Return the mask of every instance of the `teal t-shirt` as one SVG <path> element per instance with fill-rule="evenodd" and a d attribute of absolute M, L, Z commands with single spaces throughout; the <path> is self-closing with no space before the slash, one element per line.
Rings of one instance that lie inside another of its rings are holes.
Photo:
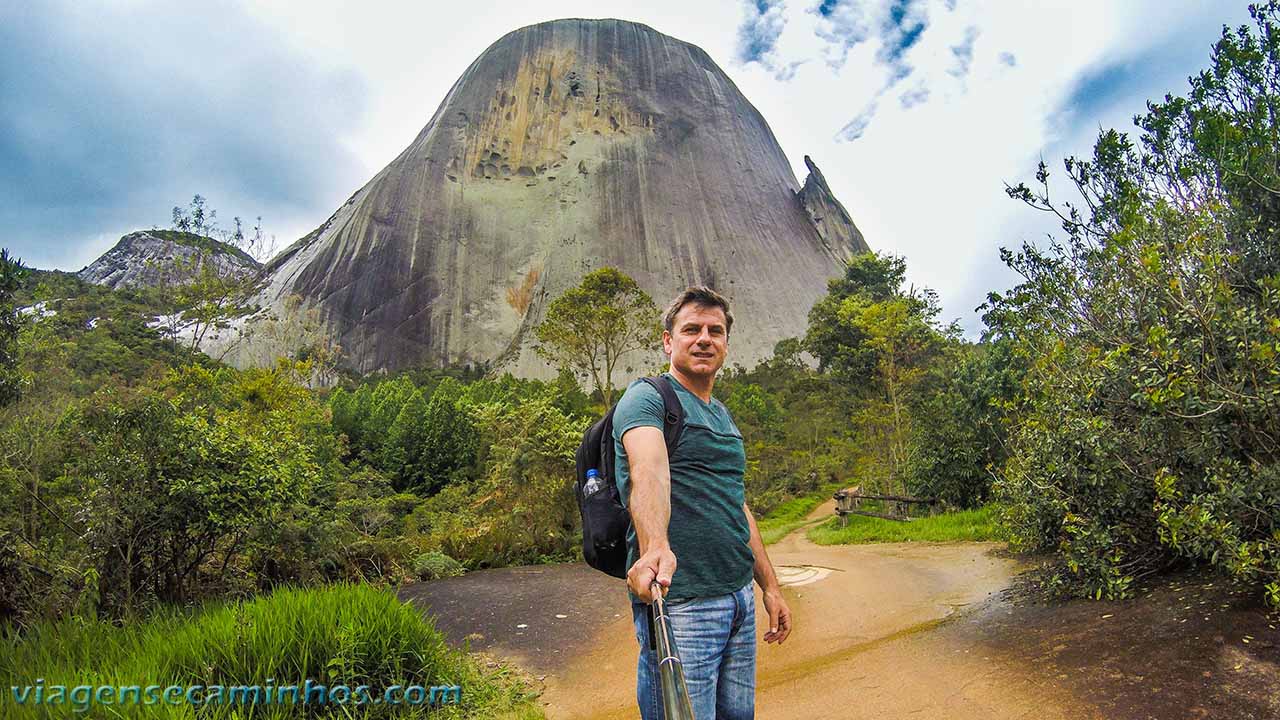
<path fill-rule="evenodd" d="M 684 427 L 679 443 L 669 458 L 671 485 L 671 512 L 667 536 L 678 565 L 668 592 L 668 598 L 690 598 L 729 594 L 751 582 L 754 557 L 749 544 L 749 526 L 743 511 L 745 455 L 742 437 L 725 405 L 713 397 L 708 404 L 666 372 L 661 377 L 672 384 L 685 412 Z M 629 505 L 630 475 L 628 459 L 621 438 L 626 431 L 639 426 L 663 427 L 663 401 L 657 390 L 641 379 L 630 384 L 614 410 L 613 431 L 616 459 L 615 479 L 624 505 Z M 628 535 L 628 567 L 636 560 L 637 546 L 633 528 Z"/>

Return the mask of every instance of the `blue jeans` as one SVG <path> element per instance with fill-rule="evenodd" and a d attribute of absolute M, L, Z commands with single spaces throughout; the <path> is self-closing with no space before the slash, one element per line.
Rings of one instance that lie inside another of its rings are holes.
<path fill-rule="evenodd" d="M 695 720 L 751 720 L 754 716 L 756 637 L 753 588 L 749 582 L 744 588 L 730 594 L 669 602 L 666 606 L 676 646 L 685 674 Z M 650 634 L 650 606 L 633 602 L 633 620 L 640 649 L 637 676 L 637 699 L 643 720 L 663 720 L 658 671 Z"/>

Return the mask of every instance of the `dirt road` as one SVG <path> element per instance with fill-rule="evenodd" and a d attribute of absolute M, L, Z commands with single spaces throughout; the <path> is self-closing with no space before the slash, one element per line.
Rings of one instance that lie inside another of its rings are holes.
<path fill-rule="evenodd" d="M 802 718 L 1000 720 L 1020 718 L 1090 720 L 1280 720 L 1280 619 L 1266 615 L 1249 592 L 1225 591 L 1217 579 L 1193 572 L 1159 578 L 1125 601 L 1046 603 L 1015 595 L 1008 589 L 1020 565 L 989 543 L 918 543 L 819 547 L 807 541 L 801 529 L 769 549 L 795 617 L 795 632 L 783 646 L 759 645 L 757 716 L 768 720 Z M 600 720 L 635 718 L 634 683 L 637 651 L 626 593 L 621 582 L 580 564 L 491 570 L 405 588 L 402 595 L 430 612 L 449 640 L 506 658 L 531 672 L 542 685 L 547 717 L 553 720 Z M 810 517 L 824 517 L 832 511 L 828 503 Z"/>
<path fill-rule="evenodd" d="M 974 606 L 990 607 L 993 594 L 1007 587 L 1018 564 L 994 553 L 995 543 L 922 543 L 819 547 L 806 540 L 801 529 L 768 549 L 794 614 L 796 631 L 783 646 L 759 646 L 757 710 L 760 718 L 934 718 L 996 720 L 1023 718 L 1081 720 L 1100 716 L 1074 700 L 1066 690 L 1026 672 L 1013 660 L 986 653 L 949 627 Z M 432 610 L 446 635 L 516 661 L 542 680 L 548 719 L 637 718 L 634 697 L 636 643 L 622 584 L 582 566 L 547 566 L 480 573 L 414 588 L 407 595 Z M 815 510 L 814 519 L 832 513 L 828 504 Z M 767 623 L 758 596 L 758 623 Z"/>
<path fill-rule="evenodd" d="M 817 546 L 806 540 L 801 529 L 768 550 L 779 571 L 797 629 L 783 646 L 759 646 L 757 712 L 760 718 L 934 718 L 995 720 L 1034 717 L 1040 720 L 1095 717 L 1060 688 L 1031 677 L 1011 662 L 978 653 L 972 643 L 952 642 L 944 630 L 949 618 L 985 601 L 1008 585 L 1017 563 L 991 554 L 997 545 L 972 543 Z M 546 675 L 547 718 L 598 720 L 636 717 L 634 697 L 635 640 L 629 618 L 623 617 L 603 626 L 586 652 L 559 672 Z M 818 508 L 812 517 L 828 517 L 833 509 L 829 505 Z M 758 624 L 763 628 L 767 621 L 757 594 Z"/>

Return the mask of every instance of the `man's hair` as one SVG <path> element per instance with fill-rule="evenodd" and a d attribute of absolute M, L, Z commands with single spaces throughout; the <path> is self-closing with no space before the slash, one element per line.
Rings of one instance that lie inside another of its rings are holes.
<path fill-rule="evenodd" d="M 705 309 L 718 307 L 724 312 L 726 323 L 726 335 L 730 333 L 733 322 L 733 316 L 729 308 L 728 299 L 706 286 L 695 286 L 688 288 L 672 301 L 665 312 L 663 322 L 665 329 L 669 332 L 673 331 L 675 319 L 680 310 L 687 304 L 692 303 Z"/>

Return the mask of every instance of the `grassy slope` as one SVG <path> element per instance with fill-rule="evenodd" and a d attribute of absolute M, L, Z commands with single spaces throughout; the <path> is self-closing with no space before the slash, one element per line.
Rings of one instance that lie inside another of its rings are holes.
<path fill-rule="evenodd" d="M 890 521 L 872 517 L 853 515 L 849 516 L 847 527 L 841 528 L 839 520 L 834 518 L 808 531 L 808 539 L 820 545 L 887 542 L 924 541 L 940 542 L 955 541 L 996 541 L 1001 540 L 996 523 L 997 511 L 993 505 L 989 505 L 975 510 L 955 511 L 905 522 Z"/>
<path fill-rule="evenodd" d="M 84 282 L 70 272 L 33 270 L 15 297 L 19 307 L 35 304 L 37 297 L 46 299 L 46 310 L 56 313 L 42 319 L 25 346 L 22 362 L 25 370 L 34 374 L 46 385 L 69 381 L 77 386 L 72 392 L 77 395 L 87 394 L 105 384 L 115 381 L 130 384 L 152 372 L 156 366 L 171 367 L 180 364 L 213 362 L 201 353 L 192 353 L 161 336 L 159 330 L 148 325 L 157 315 L 167 311 L 148 292 L 135 290 L 114 290 Z"/>
<path fill-rule="evenodd" d="M 393 718 L 505 718 L 535 720 L 544 716 L 514 672 L 486 663 L 448 646 L 432 624 L 414 607 L 400 603 L 391 592 L 364 585 L 340 585 L 314 589 L 286 589 L 239 603 L 211 603 L 192 613 L 165 611 L 122 627 L 76 618 L 32 627 L 22 636 L 0 638 L 0 686 L 29 686 L 41 678 L 48 694 L 55 685 L 169 686 L 214 685 L 301 685 L 308 679 L 328 685 L 367 686 L 376 697 L 391 685 L 459 685 L 462 689 L 462 704 L 437 708 L 380 706 L 370 716 Z M 93 707 L 85 716 L 96 717 L 106 709 L 114 717 L 196 718 L 194 705 L 118 705 Z M 42 716 L 32 705 L 18 706 L 8 691 L 0 699 L 0 718 L 72 716 L 71 705 L 46 705 Z M 238 718 L 235 704 L 203 705 L 200 718 Z M 298 716 L 294 705 L 263 706 L 253 717 L 284 718 Z M 329 704 L 318 717 L 365 717 L 352 705 Z"/>
<path fill-rule="evenodd" d="M 154 229 L 144 231 L 161 239 L 217 253 L 223 253 L 233 255 L 245 262 L 256 267 L 259 263 L 254 258 L 244 251 L 230 244 L 210 237 L 183 231 L 168 229 Z"/>
<path fill-rule="evenodd" d="M 771 511 L 757 521 L 763 542 L 767 545 L 775 543 L 798 528 L 806 524 L 805 518 L 822 503 L 831 498 L 832 494 L 842 486 L 837 484 L 825 487 L 811 494 L 788 500 Z"/>

